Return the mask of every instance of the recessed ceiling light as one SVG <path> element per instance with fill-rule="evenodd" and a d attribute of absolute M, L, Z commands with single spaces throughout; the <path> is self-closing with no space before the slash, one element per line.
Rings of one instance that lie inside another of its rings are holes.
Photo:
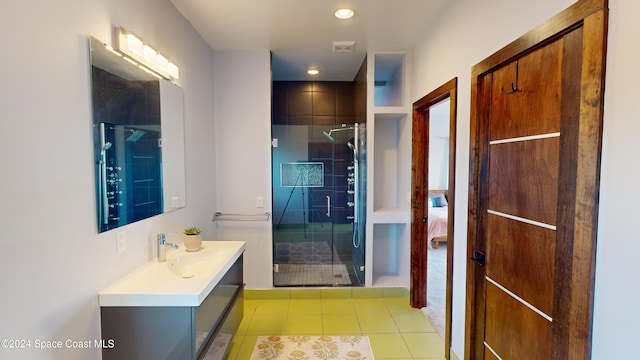
<path fill-rule="evenodd" d="M 354 16 L 355 12 L 351 9 L 345 8 L 341 8 L 343 9 L 339 9 L 333 14 L 339 19 L 348 19 Z"/>
<path fill-rule="evenodd" d="M 309 69 L 308 71 L 307 69 L 307 74 L 312 75 L 317 75 L 319 74 L 319 70 L 315 69 Z"/>

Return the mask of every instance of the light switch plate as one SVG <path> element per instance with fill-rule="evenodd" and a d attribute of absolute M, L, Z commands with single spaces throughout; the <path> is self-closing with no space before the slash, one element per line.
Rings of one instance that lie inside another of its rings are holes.
<path fill-rule="evenodd" d="M 264 198 L 262 196 L 258 196 L 256 199 L 256 207 L 259 208 L 264 208 Z"/>

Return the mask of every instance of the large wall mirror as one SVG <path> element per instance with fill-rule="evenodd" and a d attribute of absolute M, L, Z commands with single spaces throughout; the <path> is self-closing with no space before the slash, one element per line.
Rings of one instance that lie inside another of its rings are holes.
<path fill-rule="evenodd" d="M 185 207 L 184 131 L 183 112 L 183 92 L 180 87 L 141 68 L 116 52 L 108 45 L 90 36 L 91 79 L 92 83 L 93 131 L 95 165 L 96 213 L 99 233 L 163 213 Z"/>

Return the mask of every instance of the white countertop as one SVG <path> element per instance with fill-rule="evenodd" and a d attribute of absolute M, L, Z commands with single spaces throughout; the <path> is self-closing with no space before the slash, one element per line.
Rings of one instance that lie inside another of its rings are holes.
<path fill-rule="evenodd" d="M 159 262 L 155 259 L 121 279 L 99 293 L 99 306 L 104 307 L 145 306 L 199 306 L 245 250 L 245 241 L 203 241 L 202 251 L 190 253 L 185 251 L 182 245 L 179 250 L 167 246 L 167 262 Z M 208 254 L 214 254 L 218 248 L 222 253 L 211 257 L 210 261 L 206 261 L 206 268 L 189 278 L 183 278 L 174 274 L 170 268 L 171 261 L 177 257 L 197 254 L 201 258 L 207 259 Z"/>

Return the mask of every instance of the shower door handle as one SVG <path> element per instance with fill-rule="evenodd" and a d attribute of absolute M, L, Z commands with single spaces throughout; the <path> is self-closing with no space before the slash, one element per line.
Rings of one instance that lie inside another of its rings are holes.
<path fill-rule="evenodd" d="M 326 212 L 327 217 L 331 217 L 331 201 L 330 196 L 326 196 L 327 200 L 327 214 Z"/>

